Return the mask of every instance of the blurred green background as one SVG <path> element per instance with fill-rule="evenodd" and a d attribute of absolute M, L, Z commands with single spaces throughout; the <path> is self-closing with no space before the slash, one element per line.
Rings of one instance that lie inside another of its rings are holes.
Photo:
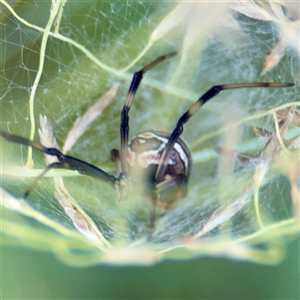
<path fill-rule="evenodd" d="M 232 261 L 225 259 L 204 258 L 190 261 L 176 262 L 168 261 L 149 267 L 114 267 L 102 265 L 83 269 L 66 266 L 60 263 L 52 254 L 37 252 L 21 248 L 2 247 L 1 260 L 1 267 L 2 299 L 180 299 L 300 299 L 300 289 L 299 285 L 300 279 L 299 253 L 300 249 L 299 238 L 288 245 L 286 261 L 276 266 L 266 266 L 243 262 Z"/>

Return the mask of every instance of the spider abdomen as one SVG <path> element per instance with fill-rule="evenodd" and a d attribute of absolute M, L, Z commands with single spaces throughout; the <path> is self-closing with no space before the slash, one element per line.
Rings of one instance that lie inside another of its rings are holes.
<path fill-rule="evenodd" d="M 160 182 L 156 182 L 155 177 L 156 171 L 169 138 L 170 134 L 166 132 L 158 131 L 148 131 L 139 134 L 131 139 L 128 148 L 128 159 L 130 177 L 135 181 L 145 184 L 153 190 L 155 188 L 159 190 L 160 197 L 158 205 L 165 207 L 185 196 L 187 192 L 186 184 L 190 176 L 192 162 L 190 150 L 186 143 L 182 139 L 178 139 L 171 152 L 166 171 L 162 181 Z"/>

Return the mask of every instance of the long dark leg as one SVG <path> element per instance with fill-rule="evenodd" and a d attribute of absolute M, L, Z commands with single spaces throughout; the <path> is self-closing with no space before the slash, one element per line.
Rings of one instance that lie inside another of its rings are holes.
<path fill-rule="evenodd" d="M 116 189 L 119 182 L 119 179 L 115 178 L 114 176 L 110 175 L 102 170 L 86 162 L 71 156 L 65 155 L 62 152 L 55 148 L 49 148 L 45 147 L 38 143 L 33 142 L 25 138 L 15 135 L 9 134 L 1 130 L 0 131 L 0 135 L 8 141 L 32 147 L 33 148 L 48 155 L 56 156 L 60 163 L 54 163 L 48 166 L 37 179 L 34 185 L 52 168 L 57 168 L 74 170 L 82 174 L 90 176 L 107 183 L 111 184 Z"/>
<path fill-rule="evenodd" d="M 112 151 L 111 149 L 111 158 L 115 165 L 116 173 L 117 177 L 119 178 L 119 177 L 121 173 L 121 163 L 119 151 L 117 149 L 113 149 Z"/>
<path fill-rule="evenodd" d="M 169 201 L 168 203 L 160 202 L 164 199 L 170 199 L 175 196 L 174 202 L 176 202 L 176 196 L 183 198 L 187 195 L 187 184 L 188 180 L 185 174 L 179 174 L 156 185 L 156 189 L 152 191 L 154 192 L 150 197 L 150 201 L 152 204 L 152 208 L 149 220 L 148 228 L 147 241 L 151 241 L 155 230 L 156 216 L 156 210 L 157 206 L 169 210 L 171 209 Z M 177 196 L 174 195 L 174 190 L 177 189 Z"/>
<path fill-rule="evenodd" d="M 183 131 L 183 126 L 205 103 L 214 97 L 223 90 L 227 90 L 245 88 L 257 88 L 266 87 L 271 88 L 290 87 L 294 85 L 293 83 L 265 83 L 257 82 L 255 83 L 248 83 L 234 84 L 218 85 L 214 86 L 210 89 L 197 100 L 179 119 L 175 128 L 170 136 L 167 144 L 165 148 L 158 167 L 155 177 L 156 182 L 162 182 L 163 178 L 166 171 L 171 151 Z"/>
<path fill-rule="evenodd" d="M 159 63 L 172 56 L 176 54 L 174 51 L 173 53 L 162 55 L 139 71 L 134 74 L 127 96 L 125 102 L 123 109 L 121 113 L 120 135 L 121 139 L 121 167 L 122 173 L 126 173 L 128 169 L 127 168 L 127 152 L 128 146 L 129 124 L 129 111 L 131 107 L 133 99 L 143 77 L 143 74 L 155 66 Z"/>
<path fill-rule="evenodd" d="M 147 240 L 149 243 L 152 239 L 155 228 L 156 212 L 156 206 L 157 208 L 156 201 L 150 201 L 154 203 L 152 203 L 152 208 L 149 220 L 147 236 Z"/>
<path fill-rule="evenodd" d="M 52 169 L 69 169 L 68 166 L 60 162 L 54 162 L 46 167 L 42 173 L 37 177 L 34 180 L 27 189 L 24 195 L 24 198 L 27 198 L 32 191 L 35 187 L 38 182 Z"/>

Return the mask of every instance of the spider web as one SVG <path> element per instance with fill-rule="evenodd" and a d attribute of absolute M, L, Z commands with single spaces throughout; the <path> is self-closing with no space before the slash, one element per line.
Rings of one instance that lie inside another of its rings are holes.
<path fill-rule="evenodd" d="M 100 167 L 111 174 L 115 174 L 114 166 L 110 159 L 110 149 L 119 148 L 120 114 L 133 73 L 162 54 L 177 51 L 178 55 L 162 63 L 147 73 L 137 93 L 130 115 L 130 136 L 149 129 L 172 131 L 178 119 L 201 94 L 215 84 L 264 81 L 269 82 L 294 82 L 297 87 L 278 89 L 247 89 L 223 92 L 206 105 L 185 125 L 183 137 L 191 147 L 194 164 L 187 197 L 166 214 L 159 210 L 153 242 L 149 244 L 145 240 L 151 205 L 141 197 L 133 196 L 120 203 L 114 190 L 106 184 L 70 171 L 54 171 L 41 180 L 28 199 L 20 200 L 29 184 L 45 166 L 44 156 L 33 150 L 34 170 L 23 167 L 27 161 L 28 148 L 1 141 L 3 204 L 3 243 L 20 244 L 42 250 L 53 250 L 65 263 L 89 265 L 103 261 L 152 263 L 167 257 L 180 259 L 204 255 L 227 255 L 234 258 L 258 261 L 265 263 L 278 261 L 282 255 L 273 257 L 264 255 L 262 250 L 282 252 L 284 236 L 297 233 L 297 211 L 295 202 L 299 201 L 299 191 L 291 188 L 294 183 L 291 168 L 283 168 L 280 163 L 266 167 L 267 171 L 256 190 L 253 183 L 258 175 L 257 162 L 266 144 L 266 138 L 259 139 L 252 129 L 257 127 L 272 133 L 276 132 L 273 118 L 277 111 L 288 110 L 299 104 L 299 50 L 287 43 L 285 54 L 277 66 L 260 76 L 264 62 L 280 38 L 280 27 L 270 16 L 270 20 L 255 18 L 220 3 L 214 8 L 204 3 L 186 4 L 151 2 L 130 2 L 103 1 L 68 2 L 58 10 L 55 23 L 49 25 L 51 2 L 27 2 L 12 8 L 4 0 L 1 4 L 1 129 L 27 138 L 35 131 L 34 139 L 38 141 L 39 114 L 46 116 L 50 123 L 58 143 L 62 146 L 75 121 L 112 87 L 118 85 L 118 92 L 113 101 L 73 147 L 70 154 Z M 62 176 L 66 187 L 77 207 L 89 216 L 89 221 L 114 248 L 95 245 L 79 234 L 70 217 L 59 204 L 53 188 L 53 177 Z M 299 127 L 286 123 L 289 131 L 283 138 L 293 141 L 299 134 Z M 35 95 L 32 91 L 41 65 L 41 56 L 45 61 Z M 46 42 L 45 54 L 41 55 L 47 25 L 52 28 Z M 248 10 L 259 7 L 252 1 L 248 5 L 238 7 Z M 255 190 L 258 194 L 259 220 L 255 206 Z M 243 164 L 238 156 L 240 152 L 248 155 Z M 299 165 L 299 153 L 290 165 Z M 134 259 L 128 249 L 139 255 Z M 273 246 L 271 240 L 278 237 Z M 78 262 L 77 255 L 83 258 Z"/>

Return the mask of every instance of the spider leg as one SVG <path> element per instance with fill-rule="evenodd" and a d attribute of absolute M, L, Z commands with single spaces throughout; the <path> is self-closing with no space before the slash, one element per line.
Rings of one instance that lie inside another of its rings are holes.
<path fill-rule="evenodd" d="M 24 195 L 24 198 L 27 198 L 32 191 L 36 185 L 46 174 L 47 173 L 52 169 L 69 169 L 67 165 L 59 162 L 54 162 L 46 167 L 42 173 L 37 177 L 34 180 L 27 189 Z"/>
<path fill-rule="evenodd" d="M 129 125 L 129 111 L 131 107 L 134 97 L 139 86 L 142 80 L 144 73 L 151 69 L 159 63 L 172 56 L 176 54 L 176 51 L 159 57 L 155 60 L 137 72 L 135 72 L 128 92 L 125 101 L 121 114 L 120 134 L 121 142 L 121 169 L 122 173 L 126 173 L 128 169 L 127 164 L 127 151 L 128 147 Z"/>
<path fill-rule="evenodd" d="M 115 164 L 115 166 L 117 177 L 119 177 L 121 173 L 121 165 L 120 154 L 118 150 L 117 149 L 113 149 L 112 151 L 111 149 L 111 158 L 112 160 Z"/>
<path fill-rule="evenodd" d="M 158 201 L 154 201 L 151 199 L 152 204 L 152 208 L 149 220 L 148 229 L 147 237 L 147 241 L 150 242 L 152 239 L 155 228 L 156 212 L 156 206 L 157 208 L 156 202 Z"/>
<path fill-rule="evenodd" d="M 50 164 L 36 179 L 30 187 L 26 194 L 28 194 L 36 184 L 49 170 L 54 168 L 67 169 L 74 170 L 81 174 L 87 175 L 95 178 L 102 181 L 111 184 L 115 188 L 117 188 L 119 184 L 119 179 L 107 173 L 101 169 L 86 162 L 71 156 L 65 155 L 59 150 L 55 148 L 48 148 L 38 143 L 34 142 L 22 137 L 15 135 L 9 134 L 1 130 L 0 131 L 0 135 L 8 141 L 32 147 L 33 148 L 48 155 L 56 156 L 59 162 Z"/>
<path fill-rule="evenodd" d="M 154 233 L 156 220 L 156 211 L 157 207 L 165 208 L 168 212 L 171 208 L 170 204 L 166 204 L 160 200 L 166 199 L 170 199 L 170 193 L 168 196 L 169 191 L 174 197 L 174 189 L 178 188 L 178 192 L 182 195 L 180 198 L 184 198 L 187 193 L 187 185 L 188 181 L 187 176 L 183 174 L 178 175 L 170 178 L 156 185 L 156 189 L 150 197 L 150 201 L 152 204 L 152 209 L 150 215 L 148 227 L 147 241 L 151 241 Z"/>
<path fill-rule="evenodd" d="M 203 105 L 222 91 L 225 90 L 237 89 L 246 88 L 259 88 L 266 87 L 271 88 L 290 87 L 295 85 L 292 83 L 272 83 L 257 82 L 253 83 L 248 83 L 232 84 L 218 85 L 214 86 L 206 92 L 185 112 L 179 119 L 175 128 L 170 136 L 167 144 L 165 148 L 158 167 L 156 172 L 155 179 L 157 183 L 162 181 L 167 168 L 170 155 L 172 149 L 183 131 L 183 126 Z"/>
<path fill-rule="evenodd" d="M 184 198 L 187 194 L 187 187 L 188 179 L 186 175 L 184 174 L 179 174 L 175 176 L 173 176 L 157 184 L 156 187 L 157 193 L 161 194 L 171 192 L 172 194 L 174 193 L 174 189 L 178 188 L 178 192 L 180 193 L 180 197 L 178 198 Z M 162 201 L 158 206 L 164 207 L 164 203 Z M 166 196 L 164 196 L 168 199 L 170 199 L 170 197 Z M 169 202 L 167 206 L 170 206 Z"/>

